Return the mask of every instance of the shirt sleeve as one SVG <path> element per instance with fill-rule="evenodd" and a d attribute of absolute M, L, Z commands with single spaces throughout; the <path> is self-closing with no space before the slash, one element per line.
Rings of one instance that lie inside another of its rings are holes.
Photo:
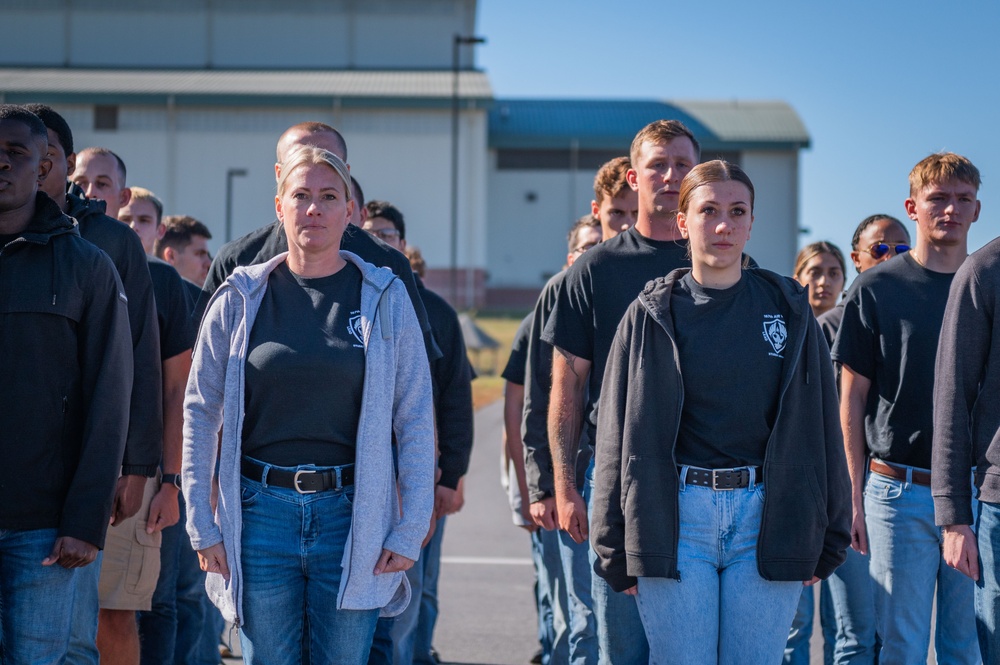
<path fill-rule="evenodd" d="M 870 289 L 866 283 L 856 283 L 845 300 L 843 318 L 831 354 L 833 360 L 849 368 L 854 372 L 871 380 L 875 379 L 878 347 L 877 312 Z"/>
<path fill-rule="evenodd" d="M 592 274 L 585 256 L 568 269 L 561 289 L 540 338 L 555 347 L 562 349 L 578 357 L 589 361 L 593 360 L 594 331 Z"/>

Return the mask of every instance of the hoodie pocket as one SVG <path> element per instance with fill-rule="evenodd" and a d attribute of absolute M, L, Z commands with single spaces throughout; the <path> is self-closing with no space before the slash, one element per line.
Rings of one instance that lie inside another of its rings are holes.
<path fill-rule="evenodd" d="M 822 551 L 826 530 L 829 524 L 825 498 L 821 490 L 816 470 L 812 465 L 775 464 L 768 465 L 765 477 L 766 496 L 761 543 L 763 554 L 772 559 L 788 559 L 817 560 Z"/>
<path fill-rule="evenodd" d="M 629 456 L 623 479 L 622 502 L 625 530 L 625 544 L 627 552 L 647 554 L 673 554 L 673 542 L 677 528 L 677 473 L 670 458 L 654 456 Z"/>

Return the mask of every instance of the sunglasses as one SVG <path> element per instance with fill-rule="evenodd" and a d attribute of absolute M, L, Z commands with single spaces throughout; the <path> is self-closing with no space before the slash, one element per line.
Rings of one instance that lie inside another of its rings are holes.
<path fill-rule="evenodd" d="M 910 250 L 910 246 L 904 244 L 890 245 L 883 243 L 875 243 L 863 251 L 864 251 L 876 259 L 880 259 L 887 255 L 891 251 L 895 254 L 901 254 Z"/>

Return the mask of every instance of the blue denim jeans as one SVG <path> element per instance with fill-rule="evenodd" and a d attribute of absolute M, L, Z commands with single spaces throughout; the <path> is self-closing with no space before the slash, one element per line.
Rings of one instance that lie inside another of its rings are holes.
<path fill-rule="evenodd" d="M 178 627 L 177 584 L 182 537 L 186 521 L 184 517 L 185 509 L 182 499 L 180 503 L 181 518 L 178 523 L 162 530 L 160 553 L 160 572 L 150 610 L 137 613 L 140 642 L 141 664 L 146 665 L 172 665 L 175 661 L 175 648 L 179 634 Z M 178 662 L 190 662 L 186 654 L 179 654 Z"/>
<path fill-rule="evenodd" d="M 543 653 L 543 665 L 564 663 L 568 662 L 569 644 L 568 622 L 562 611 L 567 605 L 565 586 L 561 577 L 561 561 L 559 555 L 559 544 L 557 532 L 538 529 L 532 533 L 533 555 L 536 561 L 539 614 L 539 635 Z"/>
<path fill-rule="evenodd" d="M 907 664 L 927 661 L 932 608 L 937 589 L 936 662 L 961 665 L 980 663 L 975 627 L 974 582 L 944 563 L 941 551 L 943 541 L 941 531 L 935 524 L 933 500 L 928 487 L 870 472 L 864 496 L 877 627 L 883 643 L 878 659 L 881 665 Z"/>
<path fill-rule="evenodd" d="M 591 591 L 593 572 L 590 562 L 590 546 L 589 541 L 577 544 L 565 531 L 559 530 L 556 533 L 561 563 L 561 576 L 565 593 L 566 605 L 560 610 L 568 625 L 568 664 L 573 665 L 596 665 L 598 657 L 598 644 Z"/>
<path fill-rule="evenodd" d="M 637 605 L 635 597 L 622 593 L 617 593 L 599 575 L 591 574 L 592 586 L 591 591 L 595 624 L 597 632 L 599 652 L 598 661 L 600 665 L 628 665 L 650 662 L 650 648 Z M 588 515 L 592 514 L 594 462 L 592 458 L 586 473 L 584 489 L 584 499 L 587 503 Z M 597 557 L 592 548 L 588 548 L 590 564 L 592 568 Z"/>
<path fill-rule="evenodd" d="M 99 579 L 103 556 L 103 550 L 92 564 L 77 570 L 74 582 L 72 605 L 72 622 L 69 643 L 65 665 L 99 665 L 100 656 L 96 643 L 99 613 Z"/>
<path fill-rule="evenodd" d="M 869 558 L 848 547 L 846 561 L 823 583 L 830 593 L 836 624 L 836 633 L 833 660 L 834 665 L 873 665 L 880 643 L 877 638 L 873 590 L 869 569 Z"/>
<path fill-rule="evenodd" d="M 765 580 L 758 574 L 756 552 L 764 501 L 764 491 L 761 483 L 732 491 L 716 491 L 707 487 L 682 484 L 679 493 L 679 516 L 678 568 L 680 579 L 639 577 L 636 600 L 649 643 L 651 664 L 660 662 L 681 665 L 767 663 L 780 663 L 802 589 L 802 582 L 777 582 Z"/>
<path fill-rule="evenodd" d="M 74 580 L 78 569 L 67 569 L 57 564 L 42 566 L 41 561 L 48 556 L 57 537 L 56 529 L 0 530 L 0 652 L 3 662 L 12 664 L 61 663 L 68 647 L 73 601 Z"/>
<path fill-rule="evenodd" d="M 367 662 L 378 615 L 378 609 L 359 611 L 337 610 L 337 598 L 341 580 L 345 542 L 351 526 L 353 487 L 302 495 L 294 490 L 270 486 L 242 478 L 242 520 L 243 625 L 240 633 L 245 663 L 252 665 L 293 665 L 301 661 L 304 616 L 308 615 L 310 659 L 315 663 L 337 663 L 362 665 Z"/>
<path fill-rule="evenodd" d="M 811 661 L 810 656 L 810 641 L 814 629 L 815 601 L 815 591 L 820 590 L 820 620 L 823 639 L 823 665 L 833 665 L 834 644 L 836 639 L 836 623 L 833 604 L 830 593 L 828 581 L 824 581 L 812 586 L 803 587 L 801 598 L 791 627 L 783 658 L 784 665 L 809 665 Z"/>
<path fill-rule="evenodd" d="M 1000 663 L 1000 604 L 1000 537 L 1000 505 L 980 501 L 978 506 L 977 537 L 979 552 L 980 580 L 976 583 L 975 598 L 975 608 L 978 639 L 983 663 Z"/>
<path fill-rule="evenodd" d="M 443 539 L 446 516 L 438 519 L 434 535 L 422 549 L 419 558 L 413 567 L 406 572 L 411 588 L 412 598 L 408 607 L 395 618 L 390 632 L 392 641 L 393 655 L 393 662 L 399 665 L 436 665 L 430 654 L 438 610 L 437 595 L 437 585 L 440 569 L 441 548 Z"/>

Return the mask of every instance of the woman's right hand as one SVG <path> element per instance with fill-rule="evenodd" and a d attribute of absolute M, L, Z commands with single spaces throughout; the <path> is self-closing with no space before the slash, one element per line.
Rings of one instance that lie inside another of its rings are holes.
<path fill-rule="evenodd" d="M 200 567 L 204 571 L 211 573 L 217 573 L 222 575 L 226 581 L 230 581 L 230 572 L 227 561 L 224 545 L 220 542 L 207 548 L 197 551 Z"/>
<path fill-rule="evenodd" d="M 868 553 L 868 544 L 867 533 L 863 503 L 856 500 L 855 499 L 853 509 L 851 535 L 851 547 L 864 556 Z"/>

